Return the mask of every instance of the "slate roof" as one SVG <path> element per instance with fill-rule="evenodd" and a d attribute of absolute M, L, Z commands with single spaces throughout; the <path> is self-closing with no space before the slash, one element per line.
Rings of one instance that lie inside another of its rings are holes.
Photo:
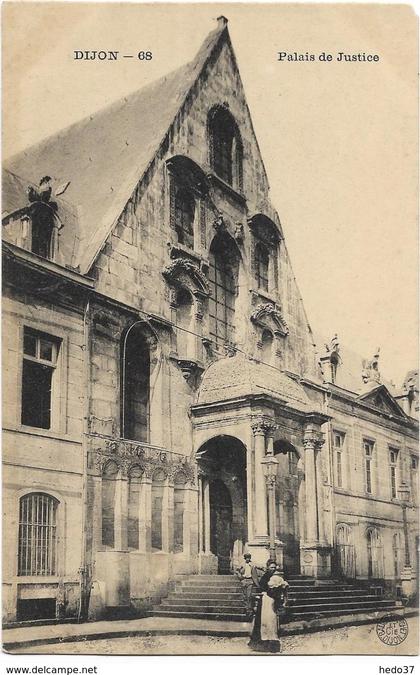
<path fill-rule="evenodd" d="M 189 92 L 220 40 L 228 38 L 228 33 L 224 23 L 220 21 L 218 27 L 208 35 L 194 60 L 156 81 L 49 137 L 7 160 L 4 166 L 26 186 L 30 183 L 38 184 L 41 177 L 47 174 L 61 183 L 71 181 L 65 193 L 67 200 L 78 207 L 81 244 L 79 248 L 78 262 L 81 273 L 87 273 L 96 256 L 124 208 L 134 189 L 145 173 L 157 152 Z M 21 208 L 26 202 L 26 192 L 20 192 L 17 181 L 7 198 L 7 207 Z M 61 234 L 65 240 L 73 236 L 69 229 Z"/>

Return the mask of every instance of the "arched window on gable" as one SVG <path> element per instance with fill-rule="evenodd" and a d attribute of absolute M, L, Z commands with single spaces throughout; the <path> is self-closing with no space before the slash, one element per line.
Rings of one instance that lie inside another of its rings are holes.
<path fill-rule="evenodd" d="M 216 236 L 210 248 L 209 265 L 209 283 L 210 289 L 209 310 L 210 336 L 218 347 L 234 339 L 234 323 L 237 280 L 239 267 L 239 256 L 232 241 L 227 237 L 220 237 Z"/>
<path fill-rule="evenodd" d="M 19 505 L 18 569 L 18 576 L 48 576 L 56 574 L 57 552 L 57 513 L 58 501 L 50 495 L 42 493 L 31 493 L 21 497 Z"/>
<path fill-rule="evenodd" d="M 178 239 L 178 242 L 192 249 L 194 248 L 194 227 L 195 211 L 196 209 L 194 196 L 189 189 L 179 188 L 176 192 L 174 210 L 175 222 L 174 224 Z"/>
<path fill-rule="evenodd" d="M 264 291 L 268 292 L 269 288 L 269 253 L 265 245 L 261 243 L 257 243 L 255 250 L 255 262 L 256 272 L 257 288 Z"/>
<path fill-rule="evenodd" d="M 124 338 L 123 347 L 123 389 L 122 394 L 123 398 L 122 413 L 122 436 L 127 439 L 148 442 L 149 437 L 150 397 L 150 349 L 140 326 L 133 326 Z"/>
<path fill-rule="evenodd" d="M 227 183 L 237 189 L 242 189 L 242 144 L 238 128 L 236 123 L 229 111 L 225 107 L 217 106 L 210 111 L 209 120 L 210 158 L 211 167 L 218 176 Z"/>

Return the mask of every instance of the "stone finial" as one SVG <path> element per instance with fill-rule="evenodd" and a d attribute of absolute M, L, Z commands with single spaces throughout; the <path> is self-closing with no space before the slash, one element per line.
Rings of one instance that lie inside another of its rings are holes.
<path fill-rule="evenodd" d="M 225 16 L 221 15 L 222 16 L 217 17 L 218 28 L 222 29 L 227 26 L 228 22 L 228 20 Z"/>

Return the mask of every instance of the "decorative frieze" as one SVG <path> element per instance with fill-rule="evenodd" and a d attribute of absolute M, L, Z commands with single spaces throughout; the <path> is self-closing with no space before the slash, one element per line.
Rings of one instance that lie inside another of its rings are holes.
<path fill-rule="evenodd" d="M 90 436 L 91 454 L 90 468 L 102 473 L 105 466 L 110 461 L 115 462 L 123 476 L 128 476 L 132 468 L 140 468 L 144 473 L 146 478 L 152 479 L 157 470 L 163 471 L 166 477 L 172 480 L 180 473 L 185 475 L 186 483 L 194 484 L 196 471 L 195 466 L 186 456 L 161 448 L 134 441 L 96 436 Z"/>

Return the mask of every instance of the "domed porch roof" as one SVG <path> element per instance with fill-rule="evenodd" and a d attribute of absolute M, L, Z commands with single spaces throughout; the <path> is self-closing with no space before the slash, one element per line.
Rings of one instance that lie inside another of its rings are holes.
<path fill-rule="evenodd" d="M 288 375 L 264 363 L 249 358 L 242 354 L 236 354 L 235 356 L 221 359 L 211 364 L 204 373 L 198 396 L 197 404 L 202 405 L 225 401 L 242 397 L 263 394 L 275 398 L 293 408 L 303 412 L 319 411 L 319 407 L 310 400 L 302 386 Z"/>

